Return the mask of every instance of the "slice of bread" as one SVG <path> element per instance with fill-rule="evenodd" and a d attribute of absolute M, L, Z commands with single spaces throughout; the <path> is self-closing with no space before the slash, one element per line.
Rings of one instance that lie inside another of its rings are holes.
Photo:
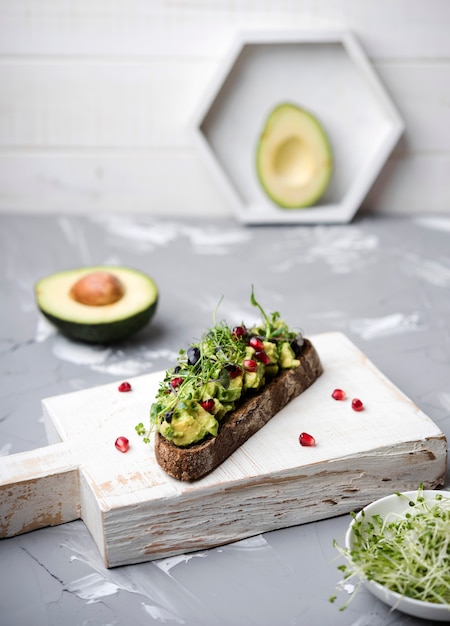
<path fill-rule="evenodd" d="M 310 341 L 304 338 L 300 355 L 295 357 L 301 361 L 298 367 L 283 371 L 259 391 L 249 396 L 231 413 L 221 422 L 218 435 L 186 447 L 179 447 L 156 432 L 155 445 L 155 455 L 157 461 L 167 474 L 182 481 L 194 481 L 204 476 L 217 467 L 248 439 L 259 430 L 277 413 L 293 399 L 309 387 L 322 373 L 322 367 L 318 354 Z"/>

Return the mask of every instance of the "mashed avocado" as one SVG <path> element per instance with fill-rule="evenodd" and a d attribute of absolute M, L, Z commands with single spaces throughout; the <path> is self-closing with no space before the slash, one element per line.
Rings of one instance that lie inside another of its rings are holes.
<path fill-rule="evenodd" d="M 187 446 L 217 435 L 222 420 L 231 412 L 250 394 L 260 389 L 271 379 L 283 370 L 295 368 L 299 365 L 298 355 L 303 341 L 302 335 L 290 329 L 276 311 L 268 316 L 256 301 L 252 292 L 251 302 L 261 310 L 264 321 L 260 325 L 248 327 L 244 324 L 231 328 L 225 322 L 217 323 L 207 331 L 201 340 L 180 351 L 176 366 L 167 370 L 150 410 L 150 429 L 141 424 L 136 425 L 137 432 L 148 442 L 150 433 L 154 429 L 177 446 Z"/>

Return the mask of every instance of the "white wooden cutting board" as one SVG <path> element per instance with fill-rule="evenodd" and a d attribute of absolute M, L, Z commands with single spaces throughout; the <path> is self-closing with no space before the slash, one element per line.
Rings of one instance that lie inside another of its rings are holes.
<path fill-rule="evenodd" d="M 89 529 L 108 567 L 145 561 L 231 542 L 259 533 L 347 513 L 393 491 L 416 489 L 421 480 L 427 489 L 443 484 L 446 469 L 447 441 L 439 428 L 375 368 L 359 350 L 341 333 L 326 333 L 311 338 L 322 360 L 325 373 L 305 392 L 293 401 L 210 475 L 194 483 L 184 483 L 168 477 L 155 462 L 152 445 L 145 445 L 135 432 L 135 424 L 148 421 L 149 408 L 162 376 L 162 372 L 131 378 L 132 392 L 120 393 L 116 383 L 46 399 L 42 402 L 50 443 L 48 447 L 0 458 L 0 537 L 12 536 L 38 528 L 82 518 Z M 316 437 L 317 446 L 308 448 L 299 446 L 298 437 L 303 430 Z M 113 443 L 120 434 L 130 439 L 130 450 L 121 454 Z M 340 402 L 333 400 L 330 395 L 336 387 L 346 391 L 348 399 Z M 361 412 L 352 411 L 352 397 L 360 397 L 366 408 Z"/>

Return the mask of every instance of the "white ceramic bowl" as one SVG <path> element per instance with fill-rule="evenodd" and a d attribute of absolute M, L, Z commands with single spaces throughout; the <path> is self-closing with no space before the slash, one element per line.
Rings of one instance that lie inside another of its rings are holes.
<path fill-rule="evenodd" d="M 393 591 L 374 581 L 364 581 L 367 588 L 378 598 L 390 606 L 402 612 L 419 618 L 450 623 L 450 604 L 437 604 L 409 598 Z M 416 501 L 418 491 L 408 491 L 403 493 L 408 499 L 395 494 L 382 498 L 370 504 L 363 509 L 366 520 L 370 520 L 373 515 L 380 515 L 384 520 L 389 513 L 401 514 L 412 511 L 407 500 Z M 422 494 L 427 501 L 433 501 L 438 493 L 450 500 L 450 491 L 424 490 Z M 355 536 L 353 532 L 354 519 L 346 532 L 345 542 L 346 548 L 351 550 L 354 545 Z M 362 511 L 356 516 L 357 520 L 361 519 Z"/>

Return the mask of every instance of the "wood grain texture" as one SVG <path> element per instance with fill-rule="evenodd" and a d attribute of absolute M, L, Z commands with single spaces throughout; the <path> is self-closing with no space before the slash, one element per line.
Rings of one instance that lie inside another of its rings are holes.
<path fill-rule="evenodd" d="M 0 4 L 0 22 L 3 31 L 0 40 L 0 53 L 4 55 L 107 57 L 181 56 L 193 58 L 212 56 L 218 58 L 224 51 L 236 31 L 251 28 L 256 30 L 304 28 L 347 28 L 363 36 L 368 54 L 374 58 L 440 58 L 450 55 L 450 42 L 448 36 L 448 22 L 449 8 L 447 0 L 391 0 L 387 3 L 376 0 L 322 0 L 320 4 L 295 0 L 267 0 L 261 3 L 250 0 L 187 0 L 176 2 L 148 2 L 144 0 L 82 0 L 75 4 L 53 0 L 37 3 L 32 0 L 3 0 Z"/>
<path fill-rule="evenodd" d="M 64 442 L 55 445 L 2 458 L 0 464 L 0 537 L 13 536 L 43 527 L 56 525 L 79 519 L 81 512 L 80 503 L 79 466 L 73 461 L 70 448 Z"/>
<path fill-rule="evenodd" d="M 416 406 L 388 381 L 346 337 L 338 332 L 311 337 L 322 361 L 324 373 L 313 385 L 288 405 L 211 474 L 194 483 L 183 483 L 167 476 L 156 462 L 152 448 L 143 444 L 133 427 L 146 419 L 162 373 L 149 374 L 130 380 L 134 391 L 122 395 L 113 384 L 45 399 L 42 404 L 52 446 L 0 459 L 0 512 L 2 536 L 9 536 L 48 524 L 59 523 L 81 517 L 89 529 L 108 567 L 145 561 L 230 542 L 266 531 L 346 513 L 392 491 L 416 488 L 420 480 L 428 489 L 442 485 L 446 469 L 447 443 L 439 428 Z M 301 431 L 312 433 L 318 444 L 312 448 L 302 448 L 297 441 Z M 126 455 L 116 451 L 114 442 L 118 435 L 128 436 L 131 446 Z M 345 389 L 349 399 L 343 402 L 332 400 L 331 393 L 336 386 Z M 359 413 L 351 410 L 350 400 L 354 395 L 364 400 L 365 410 Z"/>
<path fill-rule="evenodd" d="M 388 213 L 450 212 L 445 193 L 450 152 L 448 99 L 450 56 L 449 20 L 450 4 L 444 0 L 379 1 L 329 0 L 318 3 L 269 0 L 263 3 L 246 0 L 206 0 L 168 3 L 118 0 L 70 3 L 51 0 L 41 2 L 5 0 L 0 3 L 0 181 L 0 211 L 84 213 L 121 210 L 162 215 L 232 215 L 232 208 L 204 169 L 188 135 L 191 118 L 238 33 L 246 30 L 283 32 L 301 29 L 349 30 L 357 36 L 405 120 L 407 129 L 397 157 L 389 159 L 384 174 L 364 201 L 363 208 Z"/>

